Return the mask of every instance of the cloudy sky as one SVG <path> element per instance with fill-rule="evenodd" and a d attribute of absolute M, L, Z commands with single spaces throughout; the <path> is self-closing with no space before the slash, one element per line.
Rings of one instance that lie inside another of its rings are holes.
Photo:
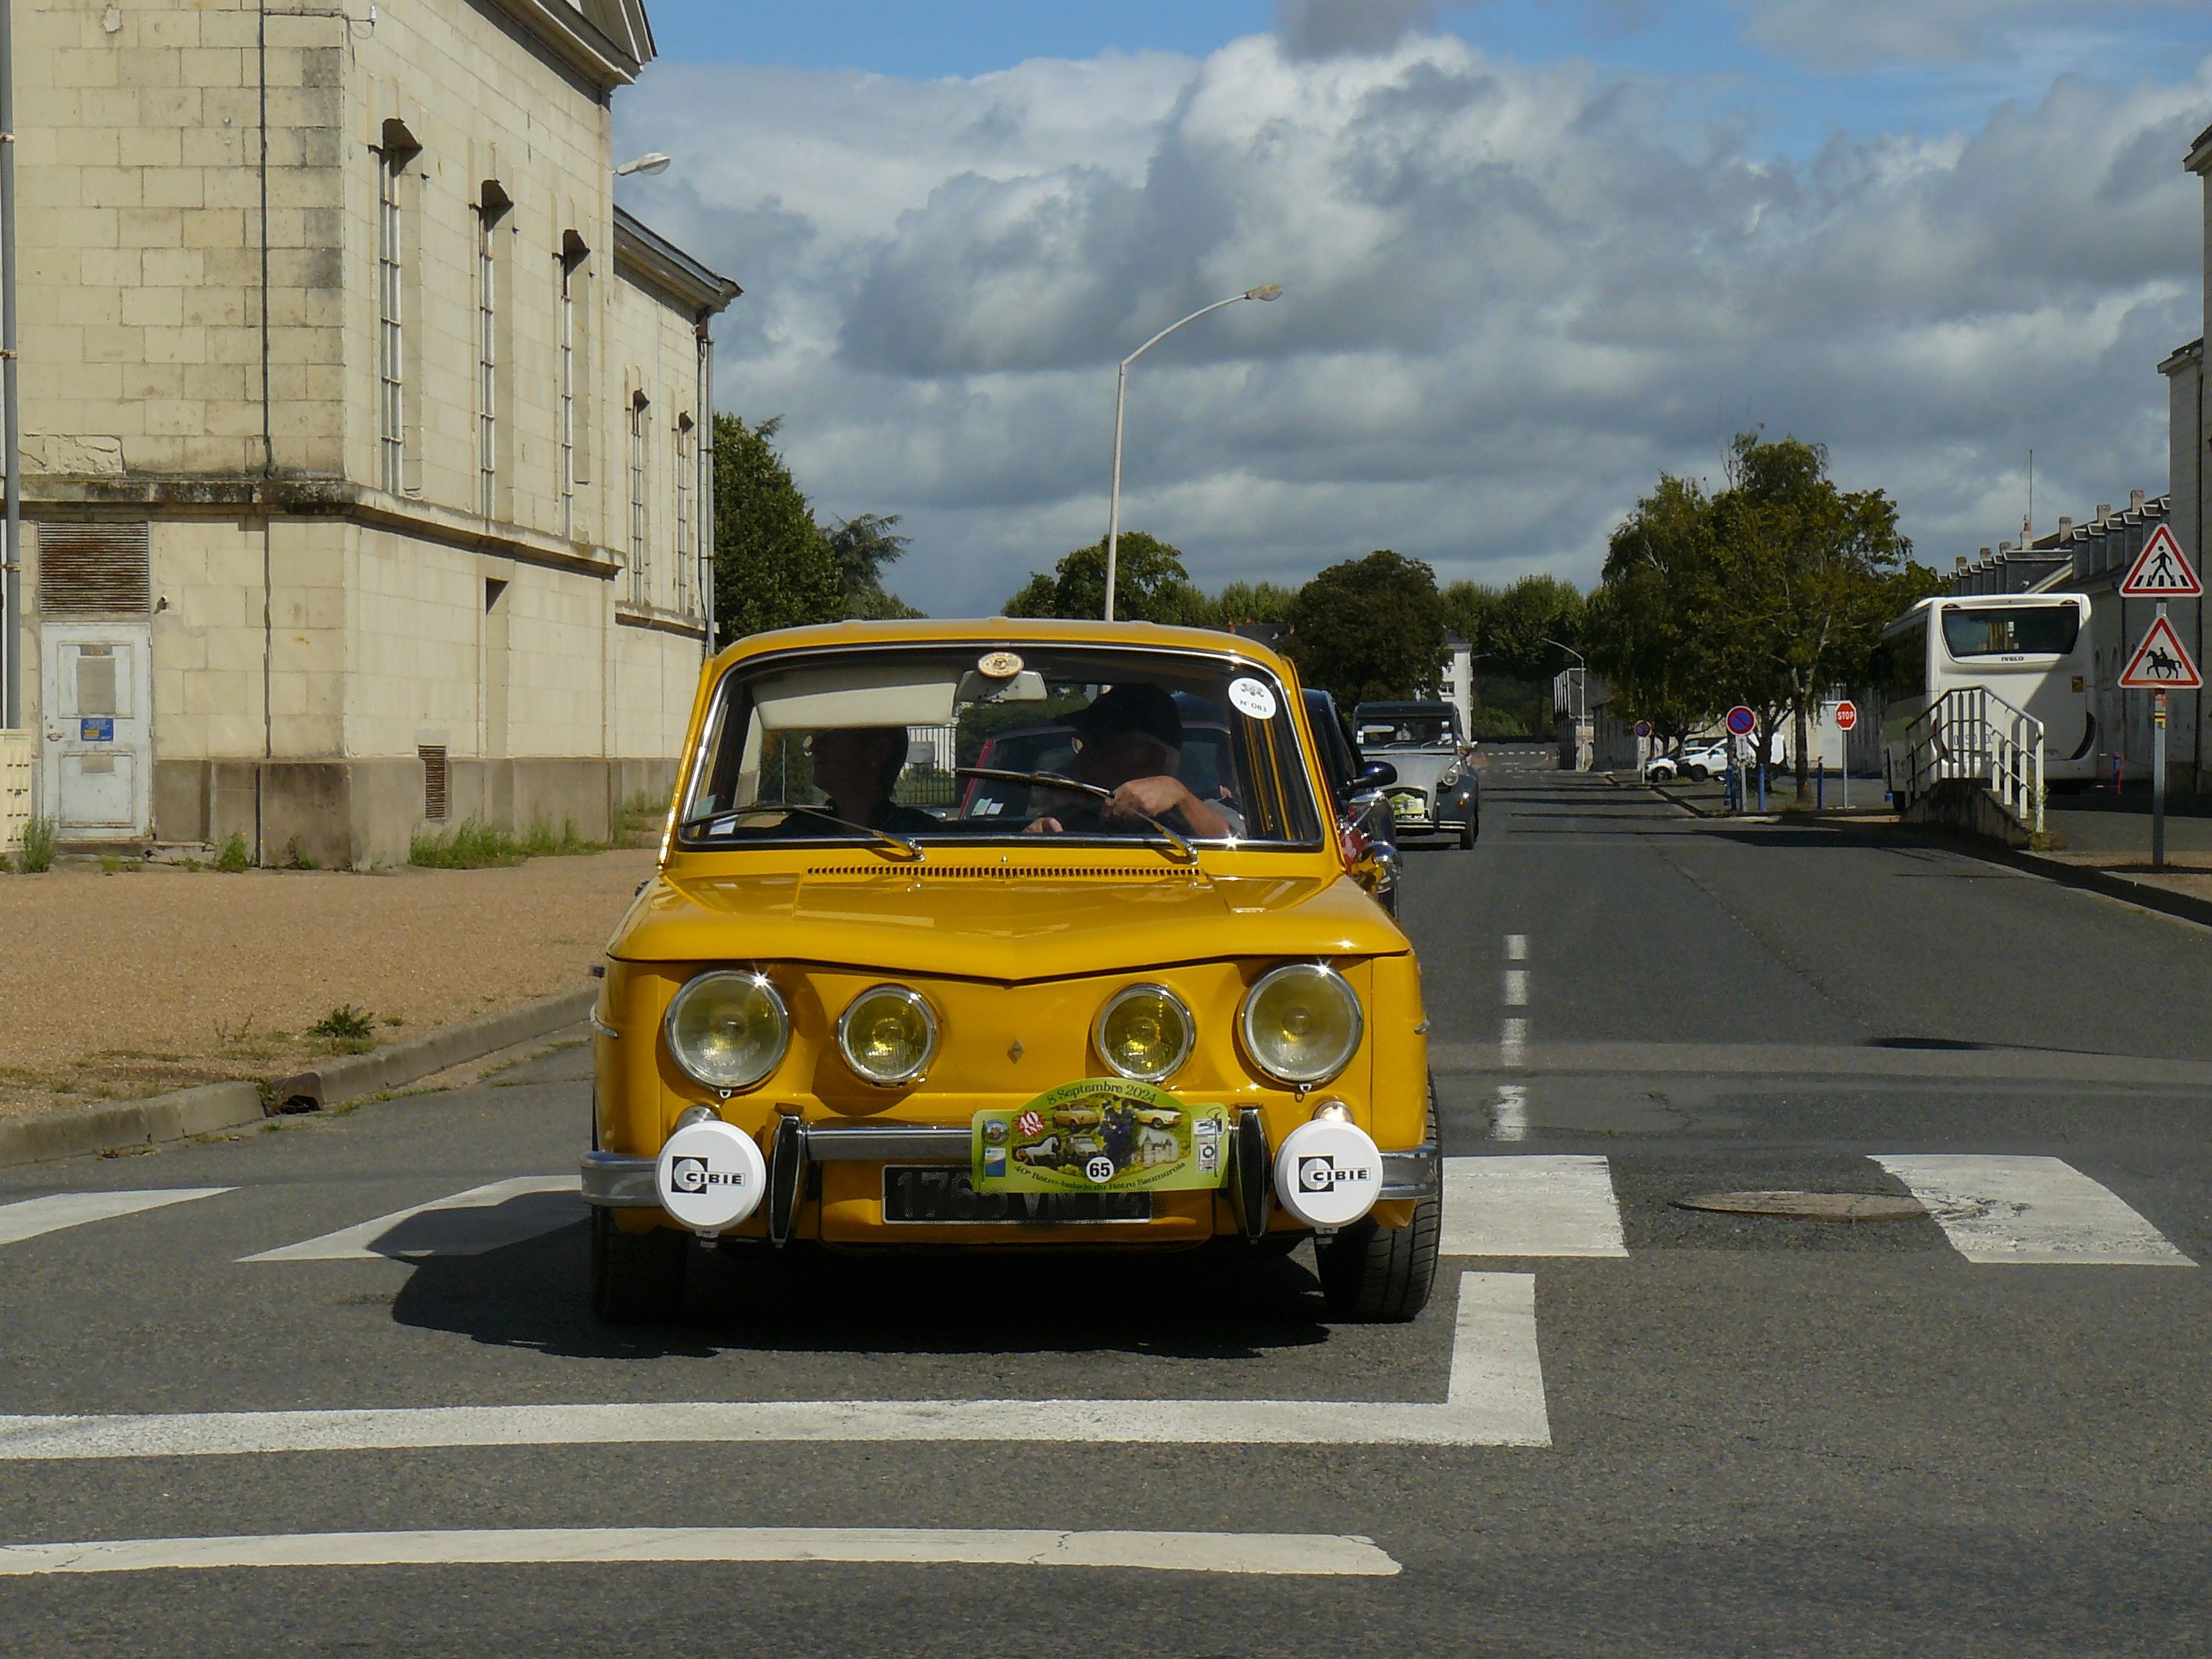
<path fill-rule="evenodd" d="M 2201 191 L 2179 161 L 2212 118 L 2212 7 L 2203 0 L 1290 0 L 651 1 L 663 58 L 617 106 L 617 145 L 677 157 L 666 175 L 626 183 L 624 202 L 747 288 L 718 327 L 720 407 L 782 420 L 785 453 L 824 514 L 897 512 L 916 542 L 894 586 L 936 615 L 988 612 L 1033 569 L 1104 531 L 1115 360 L 1187 311 L 1261 282 L 1285 285 L 1280 302 L 1232 306 L 1157 347 L 1132 373 L 1122 520 L 1179 544 L 1200 585 L 1304 574 L 1379 546 L 1430 560 L 1443 577 L 1504 581 L 1533 568 L 1593 581 L 1609 529 L 1662 469 L 1714 475 L 1728 434 L 1751 424 L 1827 443 L 1844 483 L 1891 489 L 1929 562 L 2018 533 L 2033 449 L 2038 527 L 2167 482 L 2164 356 L 2202 332 Z"/>

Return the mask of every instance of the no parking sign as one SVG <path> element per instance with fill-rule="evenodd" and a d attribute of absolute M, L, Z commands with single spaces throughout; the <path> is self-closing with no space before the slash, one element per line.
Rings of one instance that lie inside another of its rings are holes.
<path fill-rule="evenodd" d="M 1725 725 L 1729 732 L 1738 737 L 1748 737 L 1757 729 L 1758 722 L 1756 714 L 1749 707 L 1739 704 L 1729 710 L 1725 720 Z"/>

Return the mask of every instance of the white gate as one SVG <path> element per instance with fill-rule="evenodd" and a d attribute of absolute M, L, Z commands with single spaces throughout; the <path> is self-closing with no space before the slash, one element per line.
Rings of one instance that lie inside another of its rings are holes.
<path fill-rule="evenodd" d="M 63 841 L 143 841 L 149 834 L 152 776 L 150 626 L 142 621 L 84 622 L 43 623 L 40 633 L 44 799 Z"/>

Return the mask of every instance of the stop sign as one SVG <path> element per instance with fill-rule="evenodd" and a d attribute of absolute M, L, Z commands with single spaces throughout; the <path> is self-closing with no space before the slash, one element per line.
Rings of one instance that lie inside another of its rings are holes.
<path fill-rule="evenodd" d="M 1855 727 L 1858 720 L 1858 712 L 1854 702 L 1844 701 L 1837 705 L 1834 714 L 1835 724 L 1839 731 L 1849 732 Z"/>

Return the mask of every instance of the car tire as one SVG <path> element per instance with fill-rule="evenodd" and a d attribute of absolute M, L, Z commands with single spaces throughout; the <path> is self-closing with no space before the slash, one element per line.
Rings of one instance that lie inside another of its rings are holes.
<path fill-rule="evenodd" d="M 1419 1316 L 1430 1298 L 1437 1267 L 1441 1235 L 1441 1200 L 1434 1197 L 1418 1201 L 1411 1224 L 1399 1230 L 1383 1230 L 1370 1218 L 1314 1243 L 1318 1273 L 1329 1315 L 1338 1321 L 1350 1322 L 1407 1322 Z"/>
<path fill-rule="evenodd" d="M 638 1235 L 622 1231 L 610 1210 L 595 1206 L 591 1215 L 590 1297 L 593 1311 L 604 1322 L 625 1326 L 671 1324 L 681 1316 L 690 1240 L 685 1234 L 662 1226 Z"/>
<path fill-rule="evenodd" d="M 1689 770 L 1689 775 L 1693 781 L 1701 782 L 1705 781 L 1710 775 L 1708 769 L 1700 765 L 1693 765 Z"/>
<path fill-rule="evenodd" d="M 1460 828 L 1459 844 L 1462 850 L 1470 850 L 1474 848 L 1479 837 L 1480 831 L 1479 817 L 1471 814 Z"/>

